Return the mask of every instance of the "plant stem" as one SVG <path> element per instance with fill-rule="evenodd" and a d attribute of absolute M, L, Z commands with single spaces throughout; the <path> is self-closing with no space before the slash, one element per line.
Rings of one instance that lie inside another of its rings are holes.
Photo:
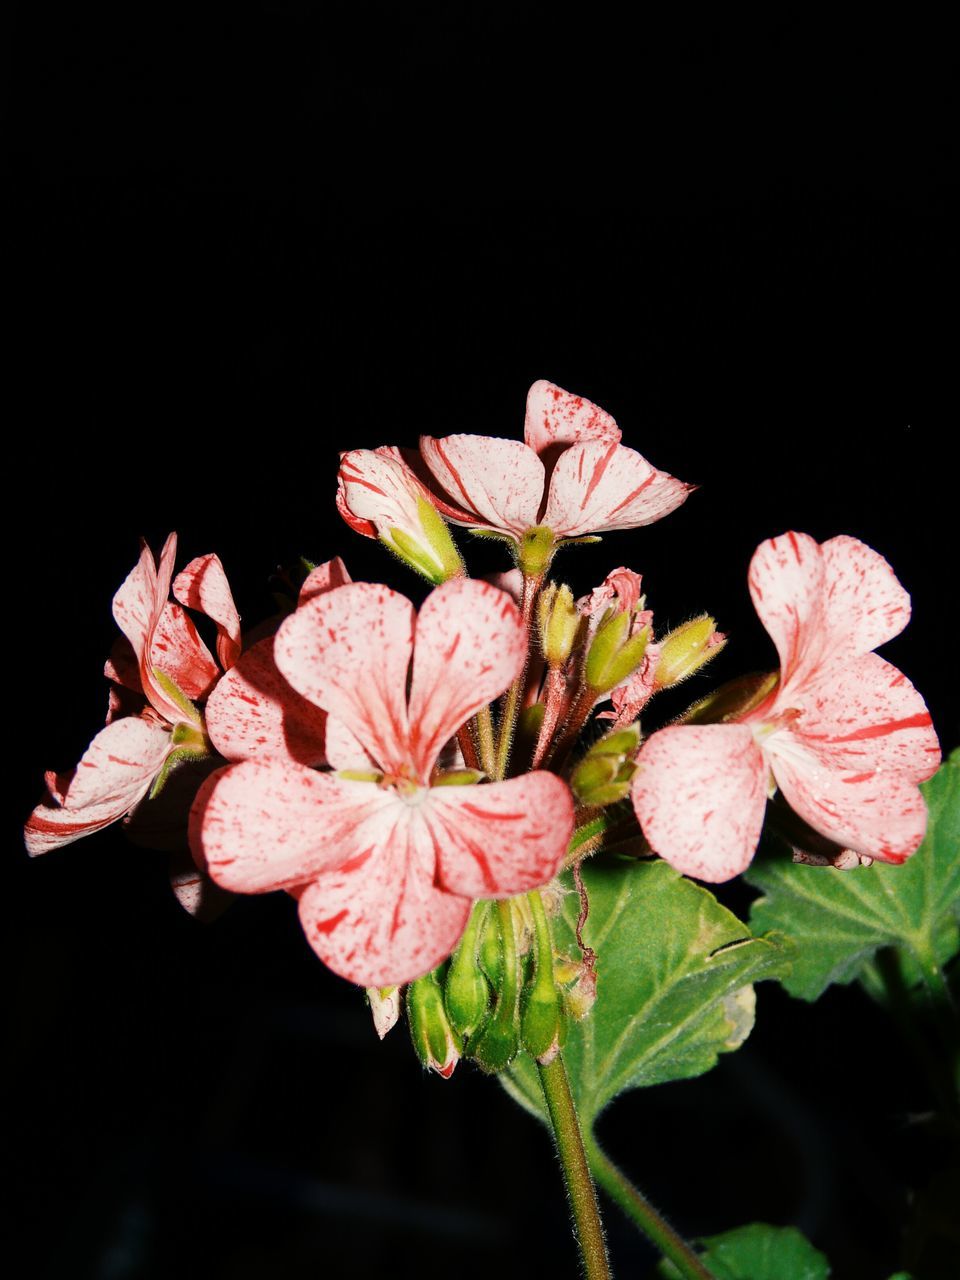
<path fill-rule="evenodd" d="M 493 721 L 490 706 L 483 708 L 476 714 L 475 721 L 481 768 L 492 780 L 494 776 L 495 760 L 495 749 Z"/>
<path fill-rule="evenodd" d="M 525 686 L 530 656 L 531 622 L 535 601 L 543 580 L 543 574 L 537 577 L 524 576 L 521 600 L 521 614 L 526 636 L 526 653 L 522 668 L 504 696 L 493 776 L 497 780 L 505 779 L 521 696 Z"/>
<path fill-rule="evenodd" d="M 610 1272 L 599 1209 L 578 1119 L 562 1055 L 558 1054 L 548 1065 L 537 1064 L 571 1206 L 574 1230 L 580 1248 L 586 1280 L 609 1280 Z"/>
<path fill-rule="evenodd" d="M 673 1263 L 685 1280 L 714 1280 L 713 1276 L 690 1246 L 670 1225 L 600 1148 L 592 1134 L 588 1133 L 586 1140 L 590 1167 L 598 1182 L 611 1197 L 647 1236 L 660 1252 Z"/>

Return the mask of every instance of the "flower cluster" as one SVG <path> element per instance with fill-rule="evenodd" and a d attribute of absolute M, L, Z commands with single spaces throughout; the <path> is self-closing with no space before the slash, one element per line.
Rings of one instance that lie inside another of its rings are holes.
<path fill-rule="evenodd" d="M 780 657 L 780 676 L 732 684 L 696 702 L 679 721 L 648 734 L 640 723 L 658 693 L 703 670 L 726 642 L 707 613 L 659 635 L 637 573 L 622 565 L 582 599 L 547 576 L 560 547 L 654 522 L 677 509 L 692 490 L 623 445 L 614 418 L 588 401 L 541 380 L 528 393 L 523 441 L 473 436 L 422 437 L 419 450 L 355 449 L 342 455 L 336 504 L 351 529 L 381 542 L 435 586 L 420 609 L 383 584 L 352 581 L 339 558 L 310 571 L 288 613 L 244 638 L 220 561 L 203 555 L 172 580 L 176 538 L 171 534 L 156 565 L 148 548 L 114 598 L 114 615 L 125 638 L 106 667 L 113 684 L 108 721 L 70 776 L 47 775 L 48 796 L 26 823 L 29 852 L 43 853 L 118 820 L 135 821 L 181 766 L 203 764 L 182 792 L 196 874 L 233 893 L 290 892 L 310 946 L 332 970 L 368 989 L 381 1033 L 396 1019 L 398 985 L 412 983 L 407 1009 L 425 1060 L 448 1075 L 466 1039 L 479 1062 L 498 1070 L 522 1042 L 539 1056 L 554 1053 L 575 998 L 558 999 L 540 888 L 602 845 L 631 840 L 690 876 L 721 882 L 744 870 L 756 850 L 768 798 L 776 792 L 821 838 L 862 857 L 901 863 L 920 845 L 926 817 L 917 784 L 935 771 L 940 751 L 921 697 L 900 672 L 872 652 L 906 625 L 910 601 L 885 560 L 853 537 L 816 541 L 793 531 L 762 544 L 749 567 L 749 592 Z M 492 583 L 469 578 L 450 523 L 507 543 L 516 567 Z M 216 663 L 182 606 L 203 613 L 217 627 Z M 587 957 L 570 971 L 571 990 L 596 989 Z M 538 959 L 521 971 L 518 956 L 526 946 Z"/>

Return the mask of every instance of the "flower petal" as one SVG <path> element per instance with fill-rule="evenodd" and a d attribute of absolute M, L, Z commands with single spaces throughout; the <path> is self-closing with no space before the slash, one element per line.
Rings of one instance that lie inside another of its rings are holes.
<path fill-rule="evenodd" d="M 941 757 L 939 743 L 924 701 L 910 681 L 895 667 L 871 652 L 837 670 L 832 671 L 807 689 L 802 701 L 802 713 L 791 727 L 791 734 L 814 748 L 823 761 L 829 757 L 835 770 L 856 774 L 876 769 L 902 773 L 915 783 L 927 779 L 937 770 Z M 775 735 L 769 741 L 774 748 L 779 736 Z"/>
<path fill-rule="evenodd" d="M 352 580 L 343 560 L 338 556 L 318 565 L 307 575 L 300 589 L 298 605 L 303 605 L 308 600 L 344 585 L 349 584 Z"/>
<path fill-rule="evenodd" d="M 25 826 L 25 842 L 31 856 L 48 852 L 119 820 L 143 798 L 162 767 L 171 745 L 169 732 L 154 721 L 136 717 L 115 721 L 107 726 L 94 738 L 78 765 L 60 803 L 44 802 L 35 809 Z"/>
<path fill-rule="evenodd" d="M 768 739 L 768 753 L 777 783 L 790 806 L 816 830 L 845 848 L 888 862 L 901 863 L 920 846 L 926 827 L 926 809 L 923 797 L 914 781 L 903 774 L 882 769 L 838 770 L 831 752 L 822 754 L 789 730 Z"/>
<path fill-rule="evenodd" d="M 414 608 L 406 598 L 380 584 L 354 583 L 310 600 L 284 621 L 276 636 L 274 655 L 278 668 L 293 687 L 314 704 L 341 718 L 383 769 L 391 773 L 408 763 L 408 722 L 405 691 L 415 623 Z"/>
<path fill-rule="evenodd" d="M 556 776 L 547 772 L 536 772 L 506 781 L 482 785 L 433 787 L 421 811 L 435 842 L 438 884 L 449 891 L 472 898 L 506 896 L 527 892 L 548 882 L 558 872 L 574 827 L 574 806 L 569 788 Z"/>
<path fill-rule="evenodd" d="M 670 726 L 652 735 L 641 751 L 632 790 L 633 804 L 645 835 L 654 851 L 681 872 L 709 882 L 725 882 L 745 869 L 753 857 L 758 842 L 765 808 L 767 767 L 748 727 L 737 725 Z"/>
<path fill-rule="evenodd" d="M 427 598 L 417 618 L 413 671 L 409 701 L 410 743 L 419 778 L 426 780 L 442 747 L 472 715 L 504 691 L 522 670 L 526 654 L 526 636 L 519 610 L 507 594 L 483 581 L 456 578 L 435 589 Z"/>
<path fill-rule="evenodd" d="M 616 444 L 588 441 L 573 445 L 560 456 L 553 471 L 546 508 L 541 521 L 560 538 L 643 526 L 661 519 L 682 504 L 693 487 L 651 466 L 639 453 Z"/>
<path fill-rule="evenodd" d="M 204 709 L 207 732 L 218 752 L 230 761 L 258 758 L 291 759 L 305 765 L 325 764 L 325 713 L 291 687 L 278 670 L 274 656 L 275 637 L 268 637 L 242 653 L 235 665 L 219 680 Z"/>
<path fill-rule="evenodd" d="M 325 745 L 328 765 L 335 770 L 380 771 L 377 762 L 372 758 L 346 724 L 334 716 L 326 716 Z"/>
<path fill-rule="evenodd" d="M 471 435 L 454 435 L 440 439 L 424 436 L 420 441 L 421 455 L 434 478 L 455 505 L 437 503 L 443 513 L 455 523 L 481 526 L 518 536 L 528 528 L 536 525 L 546 479 L 543 464 L 534 451 L 518 441 Z"/>
<path fill-rule="evenodd" d="M 215 684 L 220 675 L 220 671 L 197 631 L 195 624 L 179 604 L 167 602 L 163 606 L 154 628 L 150 645 L 150 659 L 152 670 L 164 672 L 186 696 L 194 701 L 203 699 Z M 182 713 L 178 710 L 176 718 L 183 719 Z"/>
<path fill-rule="evenodd" d="M 339 870 L 319 877 L 300 894 L 300 918 L 309 943 L 324 962 L 337 974 L 361 986 L 388 986 L 413 980 L 429 971 L 452 952 L 466 925 L 472 904 L 471 899 L 442 891 L 434 882 L 432 839 L 416 811 L 392 796 L 392 829 L 379 837 L 374 853 L 361 864 L 355 859 Z"/>
<path fill-rule="evenodd" d="M 844 535 L 820 545 L 808 535 L 792 531 L 761 544 L 752 558 L 749 574 L 751 596 L 760 619 L 776 645 L 781 662 L 781 683 L 777 704 L 787 706 L 791 694 L 896 635 L 905 626 L 910 614 L 909 598 L 886 561 L 864 543 Z"/>
<path fill-rule="evenodd" d="M 165 691 L 155 676 L 151 659 L 152 641 L 169 594 L 177 542 L 176 533 L 170 533 L 162 549 L 159 570 L 148 545 L 142 541 L 140 559 L 114 596 L 112 607 L 117 625 L 130 641 L 138 662 L 141 682 L 145 696 L 157 712 L 172 724 L 184 719 L 183 709 Z"/>
<path fill-rule="evenodd" d="M 417 504 L 420 497 L 432 502 L 431 493 L 418 478 L 395 446 L 382 446 L 376 450 L 358 449 L 342 453 L 338 477 L 337 506 L 341 515 L 353 530 L 369 537 L 379 537 L 395 527 L 419 536 L 422 529 Z"/>
<path fill-rule="evenodd" d="M 539 380 L 531 386 L 527 396 L 524 432 L 525 443 L 539 455 L 554 446 L 566 446 L 580 441 L 595 440 L 604 443 L 620 443 L 621 433 L 613 417 L 588 400 L 572 394 L 545 380 Z"/>
<path fill-rule="evenodd" d="M 182 570 L 173 583 L 173 594 L 183 605 L 201 611 L 215 623 L 217 630 L 217 656 L 224 671 L 231 669 L 240 652 L 240 620 L 222 563 L 216 554 L 211 553 L 194 559 Z"/>
<path fill-rule="evenodd" d="M 391 834 L 398 802 L 394 795 L 370 783 L 351 781 L 279 760 L 247 760 L 219 771 L 201 788 L 191 814 L 191 846 L 198 861 L 204 860 L 210 876 L 222 887 L 240 893 L 257 893 L 300 885 L 327 871 L 368 860 Z"/>

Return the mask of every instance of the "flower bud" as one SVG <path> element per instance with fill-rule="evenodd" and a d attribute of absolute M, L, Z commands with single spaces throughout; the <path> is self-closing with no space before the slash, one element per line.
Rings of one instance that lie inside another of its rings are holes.
<path fill-rule="evenodd" d="M 444 985 L 444 996 L 447 1013 L 454 1030 L 466 1038 L 472 1036 L 487 1015 L 490 999 L 489 985 L 479 966 L 478 955 L 478 937 L 482 935 L 488 903 L 482 902 L 475 904 L 472 917 L 457 949 L 453 955 Z"/>
<path fill-rule="evenodd" d="M 578 979 L 565 993 L 565 1002 L 566 1012 L 573 1021 L 582 1021 L 589 1015 L 596 1000 L 597 990 L 597 977 L 595 967 L 583 965 Z"/>
<path fill-rule="evenodd" d="M 658 660 L 654 675 L 654 687 L 655 691 L 676 685 L 698 670 L 719 653 L 726 643 L 726 637 L 716 631 L 715 620 L 707 614 L 683 624 L 660 641 Z"/>
<path fill-rule="evenodd" d="M 740 677 L 725 684 L 691 706 L 679 719 L 680 724 L 704 724 L 725 723 L 738 720 L 743 716 L 759 707 L 771 694 L 778 684 L 779 675 L 775 672 L 767 674 L 757 674 Z"/>
<path fill-rule="evenodd" d="M 575 767 L 570 779 L 570 786 L 579 804 L 588 807 L 602 807 L 622 801 L 629 793 L 635 767 L 632 761 L 618 762 L 615 756 L 588 756 Z"/>
<path fill-rule="evenodd" d="M 566 584 L 559 586 L 552 582 L 542 591 L 538 603 L 541 647 L 548 665 L 552 668 L 561 667 L 568 659 L 573 649 L 581 623 L 581 616 L 576 607 L 571 589 Z"/>
<path fill-rule="evenodd" d="M 365 988 L 376 1032 L 382 1040 L 398 1021 L 400 1010 L 400 993 L 398 985 L 380 988 L 375 987 Z"/>
<path fill-rule="evenodd" d="M 634 616 L 630 611 L 617 612 L 610 609 L 598 626 L 587 653 L 584 669 L 584 677 L 589 688 L 599 695 L 607 693 L 626 679 L 641 664 L 650 636 L 650 627 L 646 625 L 631 635 Z"/>
<path fill-rule="evenodd" d="M 462 1046 L 459 1037 L 450 1024 L 445 1010 L 442 992 L 434 974 L 430 973 L 409 984 L 406 996 L 406 1007 L 412 1042 L 423 1065 L 447 1079 L 451 1076 L 459 1060 Z"/>
<path fill-rule="evenodd" d="M 504 1070 L 518 1053 L 520 1046 L 520 1036 L 516 1009 L 501 1001 L 479 1034 L 475 1043 L 470 1045 L 470 1056 L 485 1072 L 493 1074 Z"/>
<path fill-rule="evenodd" d="M 521 1017 L 521 1040 L 523 1048 L 537 1059 L 552 1060 L 561 1046 L 565 1035 L 566 1025 L 559 995 L 551 978 L 543 980 L 538 978 L 532 987 L 526 990 Z"/>

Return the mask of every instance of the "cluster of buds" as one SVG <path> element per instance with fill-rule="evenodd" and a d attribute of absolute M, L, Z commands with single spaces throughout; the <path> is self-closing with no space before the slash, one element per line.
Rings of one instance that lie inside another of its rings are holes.
<path fill-rule="evenodd" d="M 114 686 L 108 722 L 71 776 L 48 774 L 48 796 L 26 823 L 27 848 L 40 854 L 114 822 L 166 831 L 193 859 L 173 877 L 187 906 L 210 894 L 286 891 L 294 898 L 308 942 L 331 970 L 367 989 L 377 1031 L 383 1036 L 405 1007 L 413 1040 L 423 1062 L 447 1077 L 461 1055 L 499 1072 L 522 1050 L 545 1062 L 558 1052 L 570 1021 L 587 1016 L 601 982 L 588 946 L 578 958 L 556 954 L 551 921 L 559 875 L 602 848 L 628 842 L 705 881 L 726 881 L 750 863 L 772 795 L 837 854 L 807 856 L 842 867 L 873 858 L 900 863 L 920 845 L 925 815 L 918 783 L 936 770 L 940 750 L 922 699 L 902 674 L 872 652 L 906 625 L 910 601 L 885 560 L 854 538 L 824 542 L 791 532 L 762 544 L 752 560 L 749 583 L 756 609 L 781 655 L 780 674 L 735 682 L 697 701 L 675 723 L 647 732 L 650 700 L 702 671 L 726 641 L 707 613 L 659 635 L 636 572 L 621 566 L 579 601 L 567 584 L 549 578 L 558 549 L 657 521 L 679 507 L 691 489 L 622 444 L 614 418 L 583 398 L 539 381 L 529 391 L 523 441 L 461 435 L 422 439 L 419 450 L 355 449 L 342 456 L 336 504 L 352 530 L 379 541 L 435 587 L 420 609 L 382 583 L 354 583 L 338 558 L 310 570 L 289 610 L 244 637 L 219 559 L 200 556 L 173 581 L 174 537 L 155 565 L 148 548 L 113 601 L 126 640 L 107 667 Z M 515 566 L 492 582 L 470 579 L 449 525 L 506 543 Z M 203 646 L 182 605 L 205 613 L 217 627 L 217 663 Z M 175 820 L 151 823 L 160 790 L 176 796 Z"/>

